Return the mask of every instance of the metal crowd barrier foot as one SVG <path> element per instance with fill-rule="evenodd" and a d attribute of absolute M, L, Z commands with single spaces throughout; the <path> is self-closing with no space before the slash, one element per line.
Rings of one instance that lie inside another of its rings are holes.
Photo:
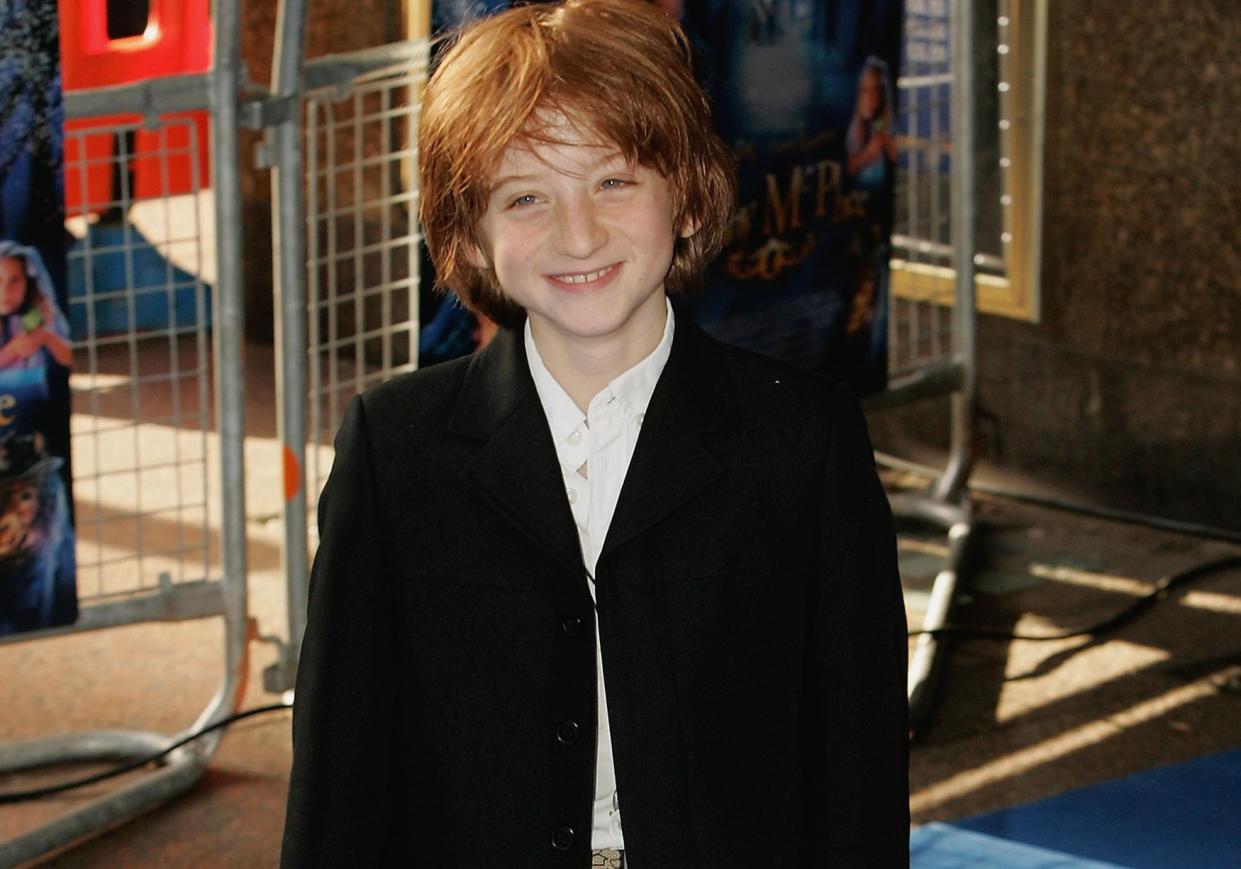
<path fill-rule="evenodd" d="M 936 574 L 921 629 L 928 632 L 919 635 L 909 661 L 907 687 L 909 702 L 911 735 L 916 736 L 924 731 L 929 722 L 949 646 L 947 635 L 933 633 L 951 622 L 953 608 L 967 582 L 967 573 L 969 549 L 974 539 L 974 526 L 968 504 L 959 506 L 945 503 L 925 494 L 896 494 L 890 500 L 895 516 L 927 523 L 945 530 L 948 538 L 948 549 L 943 568 Z"/>
<path fill-rule="evenodd" d="M 207 748 L 187 746 L 170 751 L 161 767 L 144 775 L 142 779 L 125 785 L 25 834 L 0 844 L 0 867 L 17 866 L 71 845 L 149 810 L 188 790 L 201 776 L 218 740 L 213 740 Z M 55 765 L 106 761 L 119 762 L 141 759 L 162 750 L 173 741 L 169 736 L 149 732 L 101 730 L 0 746 L 0 774 L 9 774 Z"/>

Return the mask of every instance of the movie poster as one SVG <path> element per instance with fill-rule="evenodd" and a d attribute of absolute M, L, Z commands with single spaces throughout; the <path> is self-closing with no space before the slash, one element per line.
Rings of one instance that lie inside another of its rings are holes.
<path fill-rule="evenodd" d="M 860 394 L 881 390 L 886 384 L 888 271 L 896 153 L 894 126 L 896 77 L 901 42 L 902 0 L 658 0 L 665 9 L 678 16 L 695 47 L 699 78 L 710 97 L 717 127 L 739 159 L 738 207 L 726 249 L 708 271 L 694 311 L 705 329 L 719 338 L 849 382 Z"/>
<path fill-rule="evenodd" d="M 72 623 L 78 616 L 75 575 L 75 540 L 70 517 L 69 406 L 70 335 L 64 312 L 66 283 L 63 190 L 63 130 L 56 0 L 3 0 L 0 4 L 0 198 L 0 635 Z"/>

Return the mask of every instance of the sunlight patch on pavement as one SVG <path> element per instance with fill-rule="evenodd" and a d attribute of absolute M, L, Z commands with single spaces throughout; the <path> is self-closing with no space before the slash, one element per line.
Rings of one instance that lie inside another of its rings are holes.
<path fill-rule="evenodd" d="M 1063 733 L 967 770 L 962 771 L 911 795 L 911 811 L 922 812 L 1002 781 L 1018 777 L 1040 766 L 1049 764 L 1159 718 L 1181 707 L 1216 695 L 1224 682 L 1241 677 L 1241 666 L 1231 665 L 1191 683 L 1179 686 L 1163 694 L 1137 703 L 1119 712 L 1068 730 Z"/>

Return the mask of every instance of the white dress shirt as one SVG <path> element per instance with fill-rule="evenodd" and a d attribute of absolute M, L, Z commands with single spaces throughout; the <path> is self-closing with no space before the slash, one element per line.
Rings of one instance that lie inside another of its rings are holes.
<path fill-rule="evenodd" d="M 670 355 L 674 330 L 674 315 L 668 302 L 665 328 L 659 344 L 647 357 L 612 380 L 591 400 L 585 414 L 549 372 L 539 354 L 527 321 L 524 336 L 529 368 L 552 434 L 568 500 L 576 524 L 592 599 L 595 595 L 593 576 L 638 439 L 643 418 L 657 382 Z M 596 622 L 598 728 L 592 849 L 624 849 L 598 631 Z"/>

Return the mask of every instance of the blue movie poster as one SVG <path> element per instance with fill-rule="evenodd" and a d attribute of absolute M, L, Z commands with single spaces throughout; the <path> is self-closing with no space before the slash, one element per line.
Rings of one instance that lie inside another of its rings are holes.
<path fill-rule="evenodd" d="M 894 94 L 901 41 L 902 3 L 898 0 L 659 0 L 680 20 L 695 46 L 700 79 L 709 94 L 717 127 L 737 156 L 739 168 L 738 207 L 727 247 L 705 276 L 705 291 L 695 304 L 698 319 L 714 336 L 850 382 L 860 394 L 881 390 L 886 383 L 888 268 L 896 155 Z"/>
<path fill-rule="evenodd" d="M 73 623 L 78 615 L 75 578 L 75 540 L 71 522 L 69 488 L 69 373 L 72 353 L 64 311 L 66 285 L 63 189 L 63 130 L 56 0 L 6 0 L 0 4 L 0 196 L 0 635 Z"/>

